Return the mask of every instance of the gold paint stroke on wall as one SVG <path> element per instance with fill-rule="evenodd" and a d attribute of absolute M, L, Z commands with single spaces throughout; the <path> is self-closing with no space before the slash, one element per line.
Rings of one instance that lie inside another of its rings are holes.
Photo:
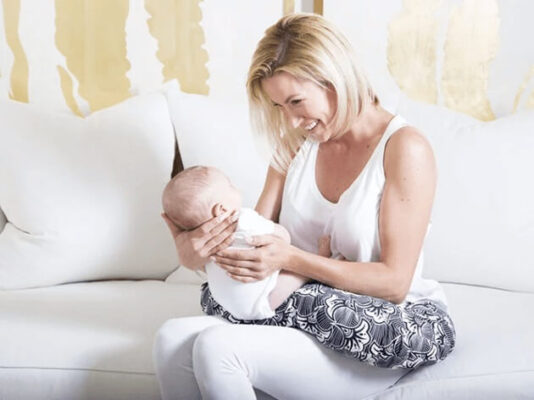
<path fill-rule="evenodd" d="M 78 109 L 78 106 L 73 104 L 72 84 L 69 84 L 65 74 L 71 74 L 77 79 L 79 86 L 78 93 L 87 101 L 92 112 L 115 104 L 130 97 L 130 83 L 126 75 L 130 67 L 127 57 L 125 29 L 129 8 L 129 0 L 55 0 L 56 16 L 56 45 L 59 51 L 65 56 L 68 71 L 58 68 L 63 91 L 67 103 L 71 109 Z"/>
<path fill-rule="evenodd" d="M 205 40 L 203 30 L 200 24 L 202 17 L 200 6 L 201 0 L 145 0 L 145 8 L 151 16 L 148 21 L 149 30 L 158 43 L 157 57 L 162 62 L 164 80 L 179 79 L 181 90 L 189 93 L 208 94 L 209 90 L 207 83 L 209 73 L 206 64 L 208 60 L 208 54 L 202 47 Z"/>
<path fill-rule="evenodd" d="M 324 0 L 314 0 L 313 7 L 313 12 L 316 14 L 323 15 L 324 11 Z"/>
<path fill-rule="evenodd" d="M 530 70 L 525 79 L 521 85 L 515 97 L 514 101 L 513 112 L 516 112 L 519 106 L 520 101 L 529 82 L 534 79 L 534 65 L 533 65 Z M 528 108 L 534 108 L 534 90 L 533 93 L 532 93 L 527 101 L 526 106 Z"/>
<path fill-rule="evenodd" d="M 403 10 L 391 20 L 388 30 L 387 60 L 389 71 L 401 89 L 412 99 L 429 103 L 437 103 L 438 95 L 436 73 L 436 52 L 438 21 L 435 15 L 442 0 L 403 0 Z"/>
<path fill-rule="evenodd" d="M 73 95 L 73 82 L 68 72 L 62 66 L 57 66 L 58 72 L 60 77 L 60 81 L 61 89 L 65 99 L 67 105 L 75 115 L 83 117 L 83 115 L 79 108 L 77 103 Z"/>
<path fill-rule="evenodd" d="M 499 13 L 497 0 L 464 0 L 460 7 L 454 7 L 450 17 L 445 47 L 445 53 L 441 86 L 445 104 L 448 108 L 469 114 L 482 120 L 490 120 L 495 119 L 487 94 L 490 64 L 497 52 L 499 41 Z"/>
<path fill-rule="evenodd" d="M 292 13 L 295 12 L 295 0 L 283 0 L 283 14 L 284 16 Z"/>
<path fill-rule="evenodd" d="M 11 88 L 9 95 L 11 99 L 27 103 L 29 99 L 28 91 L 29 71 L 28 61 L 23 48 L 19 37 L 18 28 L 20 12 L 20 0 L 3 0 L 4 24 L 7 43 L 13 54 L 14 60 L 11 72 L 11 78 L 10 82 Z"/>

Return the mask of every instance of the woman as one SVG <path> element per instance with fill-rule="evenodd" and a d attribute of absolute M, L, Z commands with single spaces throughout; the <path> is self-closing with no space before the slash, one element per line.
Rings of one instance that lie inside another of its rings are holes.
<path fill-rule="evenodd" d="M 278 269 L 303 281 L 314 280 L 337 290 L 336 299 L 355 292 L 376 311 L 354 305 L 370 339 L 382 340 L 394 329 L 384 310 L 404 315 L 406 305 L 424 300 L 443 315 L 446 309 L 444 297 L 438 283 L 421 279 L 422 258 L 420 254 L 429 223 L 436 181 L 436 170 L 431 146 L 419 132 L 381 107 L 375 94 L 357 66 L 349 44 L 337 29 L 320 16 L 298 13 L 283 18 L 266 31 L 254 54 L 247 83 L 252 118 L 259 130 L 268 134 L 273 145 L 274 155 L 256 210 L 264 216 L 284 225 L 292 236 L 292 246 L 271 235 L 255 237 L 253 250 L 226 250 L 235 222 L 232 217 L 211 220 L 194 232 L 180 232 L 169 223 L 182 264 L 192 269 L 200 269 L 211 255 L 236 280 L 247 282 L 263 278 Z M 281 399 L 361 398 L 388 388 L 405 374 L 407 370 L 378 368 L 344 356 L 340 352 L 328 349 L 300 330 L 258 325 L 233 325 L 214 317 L 206 316 L 168 320 L 158 333 L 154 355 L 163 398 L 250 399 L 259 393 Z M 318 243 L 327 234 L 334 257 L 318 256 Z M 370 351 L 359 359 L 373 364 L 373 355 Z M 408 318 L 394 322 L 410 330 Z M 304 295 L 301 289 L 294 294 L 295 300 Z"/>

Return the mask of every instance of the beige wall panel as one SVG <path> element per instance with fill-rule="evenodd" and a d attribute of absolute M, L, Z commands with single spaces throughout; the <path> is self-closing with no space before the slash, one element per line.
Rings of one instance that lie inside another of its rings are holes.
<path fill-rule="evenodd" d="M 282 0 L 233 0 L 230 7 L 227 2 L 219 0 L 205 0 L 201 3 L 202 17 L 201 25 L 205 34 L 205 47 L 209 55 L 207 66 L 210 72 L 208 83 L 211 97 L 222 97 L 230 101 L 246 101 L 246 78 L 253 53 L 259 41 L 268 27 L 276 22 L 282 15 Z"/>
<path fill-rule="evenodd" d="M 437 103 L 438 94 L 436 74 L 437 54 L 437 41 L 438 21 L 436 14 L 442 0 L 403 0 L 403 10 L 389 23 L 388 49 L 387 58 L 389 71 L 401 89 L 412 99 L 429 103 Z"/>
<path fill-rule="evenodd" d="M 482 120 L 491 120 L 495 118 L 487 94 L 489 74 L 489 67 L 497 52 L 499 41 L 499 12 L 496 0 L 464 0 L 460 6 L 454 7 L 450 17 L 446 41 L 441 84 L 444 103 L 449 108 L 466 113 Z"/>
<path fill-rule="evenodd" d="M 283 15 L 287 15 L 292 13 L 295 12 L 295 0 L 283 0 Z"/>
<path fill-rule="evenodd" d="M 10 91 L 9 96 L 11 99 L 23 102 L 28 102 L 28 86 L 29 68 L 27 58 L 21 43 L 19 35 L 20 0 L 3 0 L 3 11 L 5 35 L 7 43 L 13 54 L 14 60 L 11 70 L 10 83 Z"/>
<path fill-rule="evenodd" d="M 126 56 L 125 26 L 129 5 L 129 0 L 56 0 L 56 44 L 59 51 L 65 56 L 68 72 L 77 79 L 79 86 L 79 93 L 89 104 L 90 110 L 95 111 L 116 104 L 130 96 L 130 84 L 126 74 L 130 66 Z M 64 93 L 67 101 L 72 94 Z"/>
<path fill-rule="evenodd" d="M 519 106 L 524 102 L 525 108 L 534 108 L 534 90 L 529 98 L 525 102 L 525 97 L 528 96 L 528 92 L 529 86 L 534 86 L 534 64 L 530 70 L 520 87 L 515 97 L 514 101 L 513 112 L 515 112 L 522 107 Z"/>
<path fill-rule="evenodd" d="M 208 58 L 208 54 L 202 47 L 204 40 L 204 33 L 200 24 L 202 17 L 200 6 L 201 0 L 145 0 L 145 7 L 151 17 L 148 21 L 150 32 L 158 40 L 158 49 L 157 56 L 163 65 L 163 75 L 166 81 L 177 78 L 183 91 L 191 93 L 205 94 L 209 91 L 207 81 L 209 75 L 206 65 Z"/>
<path fill-rule="evenodd" d="M 129 12 L 126 27 L 127 56 L 130 63 L 131 67 L 127 74 L 131 84 L 131 94 L 145 93 L 160 87 L 164 80 L 163 71 L 163 65 L 157 57 L 158 46 L 158 42 L 150 32 L 148 24 L 150 17 L 146 9 L 144 0 L 130 1 Z"/>

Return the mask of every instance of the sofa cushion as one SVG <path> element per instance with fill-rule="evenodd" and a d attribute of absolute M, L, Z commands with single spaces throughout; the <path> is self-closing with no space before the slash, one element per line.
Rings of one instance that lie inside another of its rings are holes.
<path fill-rule="evenodd" d="M 35 287 L 79 281 L 103 279 L 164 279 L 177 265 L 175 250 L 167 228 L 161 218 L 161 192 L 170 176 L 174 154 L 174 135 L 165 97 L 161 92 L 132 98 L 115 106 L 98 112 L 85 119 L 65 114 L 48 113 L 34 106 L 8 101 L 0 102 L 0 147 L 4 150 L 0 159 L 0 205 L 9 222 L 0 236 L 0 288 L 7 289 Z"/>
<path fill-rule="evenodd" d="M 534 349 L 532 345 L 534 334 L 534 321 L 531 317 L 531 311 L 534 306 L 534 293 L 516 293 L 503 290 L 453 284 L 443 284 L 449 303 L 449 310 L 455 325 L 457 336 L 456 348 L 443 362 L 417 370 L 403 377 L 393 388 L 374 398 L 382 400 L 391 399 L 512 399 L 528 399 L 534 397 Z"/>
<path fill-rule="evenodd" d="M 70 284 L 44 288 L 13 291 L 0 291 L 0 378 L 0 398 L 5 399 L 112 399 L 159 399 L 159 392 L 152 362 L 152 347 L 154 334 L 168 318 L 201 314 L 198 285 L 169 285 L 159 281 L 109 281 L 100 282 Z"/>
<path fill-rule="evenodd" d="M 263 187 L 268 165 L 269 157 L 268 150 L 260 139 L 255 140 L 249 121 L 249 110 L 245 99 L 231 101 L 227 99 L 186 93 L 180 91 L 178 83 L 174 81 L 166 86 L 166 92 L 169 103 L 170 111 L 184 168 L 196 165 L 208 165 L 216 167 L 223 171 L 242 194 L 244 207 L 254 207 Z"/>
<path fill-rule="evenodd" d="M 151 357 L 153 338 L 156 331 L 168 318 L 200 314 L 198 285 L 171 285 L 156 281 L 110 281 L 62 285 L 55 287 L 13 291 L 0 291 L 0 342 L 0 398 L 32 400 L 57 398 L 80 399 L 85 398 L 112 399 L 157 399 L 159 395 Z M 422 399 L 464 398 L 477 399 L 532 398 L 534 394 L 534 354 L 530 340 L 534 335 L 534 322 L 527 311 L 534 307 L 534 294 L 451 284 L 444 284 L 457 334 L 456 348 L 445 361 L 415 371 L 402 378 L 392 389 L 371 398 L 376 399 Z M 514 397 L 519 392 L 527 395 Z"/>
<path fill-rule="evenodd" d="M 0 233 L 2 232 L 4 228 L 7 221 L 7 220 L 4 213 L 3 213 L 1 209 L 0 210 Z"/>
<path fill-rule="evenodd" d="M 403 98 L 397 111 L 428 137 L 434 149 L 438 170 L 438 183 L 432 217 L 432 226 L 425 247 L 425 276 L 442 281 L 464 283 L 514 290 L 534 292 L 534 253 L 530 250 L 534 239 L 534 186 L 527 181 L 534 168 L 534 158 L 531 153 L 534 148 L 534 112 L 520 113 L 489 122 L 483 122 L 441 107 L 419 103 Z"/>

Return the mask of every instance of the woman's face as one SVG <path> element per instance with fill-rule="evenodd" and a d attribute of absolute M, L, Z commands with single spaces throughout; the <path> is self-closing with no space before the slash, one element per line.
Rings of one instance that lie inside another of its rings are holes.
<path fill-rule="evenodd" d="M 309 80 L 295 78 L 294 76 L 286 72 L 279 72 L 270 77 L 262 80 L 262 87 L 272 101 L 274 106 L 281 109 L 290 125 L 295 128 L 301 127 L 312 140 L 319 142 L 325 142 L 333 136 L 331 124 L 337 105 L 336 95 L 334 90 L 328 90 L 321 87 Z"/>

